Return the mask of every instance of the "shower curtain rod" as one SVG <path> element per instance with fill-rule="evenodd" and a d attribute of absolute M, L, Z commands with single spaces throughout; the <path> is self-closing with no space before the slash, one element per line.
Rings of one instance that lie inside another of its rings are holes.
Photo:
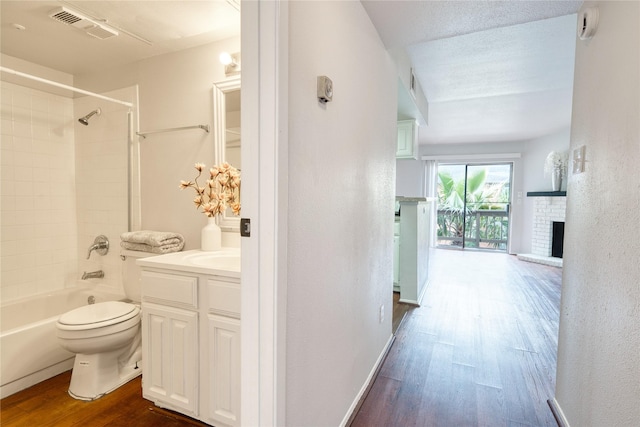
<path fill-rule="evenodd" d="M 2 66 L 0 66 L 0 71 L 19 76 L 29 79 L 34 80 L 39 82 L 80 93 L 123 105 L 132 108 L 133 104 L 129 102 L 123 101 L 88 91 L 63 84 L 28 74 L 24 73 Z"/>

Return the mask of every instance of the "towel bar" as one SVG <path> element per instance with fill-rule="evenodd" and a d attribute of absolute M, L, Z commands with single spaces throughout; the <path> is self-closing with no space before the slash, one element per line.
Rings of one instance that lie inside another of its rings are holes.
<path fill-rule="evenodd" d="M 163 129 L 141 132 L 137 132 L 137 135 L 146 138 L 146 135 L 157 133 L 171 132 L 176 131 L 192 129 L 196 129 L 198 128 L 203 130 L 209 133 L 209 125 L 192 125 L 194 126 L 190 126 L 171 128 Z"/>

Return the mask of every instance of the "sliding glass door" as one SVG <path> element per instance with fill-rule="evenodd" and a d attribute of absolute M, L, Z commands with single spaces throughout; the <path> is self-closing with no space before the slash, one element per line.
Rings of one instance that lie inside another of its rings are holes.
<path fill-rule="evenodd" d="M 437 239 L 438 246 L 462 249 L 468 248 L 503 251 L 507 251 L 509 224 L 509 210 L 512 170 L 512 163 L 502 164 L 442 164 L 438 166 L 438 194 Z"/>

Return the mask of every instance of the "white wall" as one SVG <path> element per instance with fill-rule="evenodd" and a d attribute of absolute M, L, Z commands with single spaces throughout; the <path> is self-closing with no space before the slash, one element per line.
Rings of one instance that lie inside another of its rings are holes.
<path fill-rule="evenodd" d="M 594 38 L 587 42 L 577 41 L 571 147 L 586 146 L 586 171 L 570 177 L 568 190 L 564 253 L 563 283 L 558 354 L 556 398 L 571 426 L 637 426 L 640 420 L 640 266 L 638 259 L 640 252 L 640 105 L 640 32 L 640 2 L 588 2 L 582 7 L 597 6 L 599 10 L 599 26 Z"/>
<path fill-rule="evenodd" d="M 411 94 L 411 82 L 413 65 L 405 49 L 391 49 L 389 52 L 395 64 L 399 81 L 398 86 L 398 120 L 415 119 L 420 126 L 427 125 L 429 120 L 429 104 L 427 99 L 420 84 L 416 78 L 414 84 L 414 94 Z M 401 101 L 400 97 L 405 97 Z"/>
<path fill-rule="evenodd" d="M 394 66 L 360 2 L 291 2 L 289 6 L 289 106 L 288 253 L 286 387 L 286 424 L 293 426 L 335 426 L 341 423 L 391 335 L 393 239 L 396 125 L 396 74 Z M 316 78 L 324 74 L 332 79 L 334 86 L 333 101 L 325 105 L 319 104 L 316 97 Z M 385 305 L 386 315 L 383 324 L 378 321 L 379 305 Z"/>
<path fill-rule="evenodd" d="M 108 69 L 98 74 L 76 76 L 76 85 L 85 89 L 99 92 L 139 84 L 139 129 L 143 131 L 213 123 L 212 87 L 214 83 L 226 79 L 224 68 L 217 58 L 222 51 L 240 52 L 240 38 L 236 37 L 171 54 L 157 56 L 118 69 Z M 200 248 L 200 231 L 206 223 L 206 216 L 195 209 L 192 201 L 195 195 L 190 189 L 180 191 L 178 187 L 181 180 L 189 180 L 195 177 L 194 163 L 200 162 L 210 166 L 214 163 L 214 145 L 213 134 L 197 129 L 150 135 L 145 139 L 140 139 L 141 161 L 142 229 L 179 232 L 185 236 L 185 250 Z M 239 233 L 223 233 L 223 244 L 239 246 Z"/>
<path fill-rule="evenodd" d="M 469 155 L 469 161 L 474 161 L 471 156 L 477 154 L 491 154 L 520 153 L 521 158 L 513 160 L 514 170 L 512 193 L 512 232 L 511 253 L 530 253 L 533 224 L 533 199 L 525 197 L 527 192 L 536 191 L 551 191 L 550 177 L 544 175 L 544 161 L 549 152 L 555 150 L 567 150 L 569 145 L 569 128 L 557 133 L 543 137 L 525 141 L 493 143 L 441 144 L 420 145 L 420 156 L 456 155 L 461 156 Z M 416 160 L 398 159 L 397 164 L 397 171 L 396 194 L 404 196 L 425 196 L 424 181 L 424 161 Z M 523 193 L 519 201 L 518 192 Z"/>
<path fill-rule="evenodd" d="M 424 161 L 420 160 L 406 159 L 396 159 L 396 187 L 395 196 L 411 197 L 426 197 L 425 182 L 425 170 Z"/>

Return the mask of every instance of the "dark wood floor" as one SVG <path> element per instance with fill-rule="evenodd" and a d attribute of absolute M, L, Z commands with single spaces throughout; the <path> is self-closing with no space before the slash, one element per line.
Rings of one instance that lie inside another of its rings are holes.
<path fill-rule="evenodd" d="M 397 332 L 395 341 L 368 395 L 350 426 L 354 427 L 397 426 L 557 426 L 546 401 L 554 395 L 561 278 L 561 269 L 520 261 L 514 256 L 484 252 L 434 250 L 429 284 L 421 307 L 409 311 Z"/>
<path fill-rule="evenodd" d="M 87 402 L 73 399 L 67 394 L 71 370 L 1 400 L 0 405 L 0 426 L 5 427 L 59 427 L 63 426 L 94 427 L 166 427 L 189 426 L 205 426 L 207 425 L 181 415 L 155 407 L 151 402 L 142 398 L 140 376 L 109 394 L 95 401 Z"/>
<path fill-rule="evenodd" d="M 352 427 L 467 426 L 556 426 L 546 402 L 554 392 L 561 269 L 518 261 L 515 257 L 499 254 L 435 250 L 432 259 L 431 280 L 421 307 L 409 309 L 400 324 L 405 307 L 394 306 L 394 329 L 398 328 L 395 341 L 370 392 L 352 423 Z M 4 427 L 22 426 L 159 427 L 194 425 L 205 425 L 189 418 L 157 408 L 150 402 L 142 398 L 140 377 L 97 401 L 85 402 L 72 399 L 66 394 L 71 374 L 67 372 L 0 401 L 0 424 Z"/>
<path fill-rule="evenodd" d="M 401 303 L 399 302 L 400 294 L 399 292 L 394 292 L 393 297 L 393 302 L 392 325 L 392 332 L 395 334 L 407 313 L 416 307 L 410 304 Z"/>
<path fill-rule="evenodd" d="M 70 381 L 71 370 L 4 399 L 0 400 L 0 426 L 5 427 L 42 427 L 75 426 L 102 427 L 170 427 L 194 425 L 199 426 L 207 425 L 190 418 L 155 407 L 151 402 L 142 398 L 141 387 L 141 376 L 135 379 L 102 398 L 92 402 L 79 401 L 70 397 L 67 392 Z M 399 296 L 394 294 L 393 325 L 394 331 L 398 328 L 406 312 L 413 308 L 413 306 L 398 303 Z"/>

